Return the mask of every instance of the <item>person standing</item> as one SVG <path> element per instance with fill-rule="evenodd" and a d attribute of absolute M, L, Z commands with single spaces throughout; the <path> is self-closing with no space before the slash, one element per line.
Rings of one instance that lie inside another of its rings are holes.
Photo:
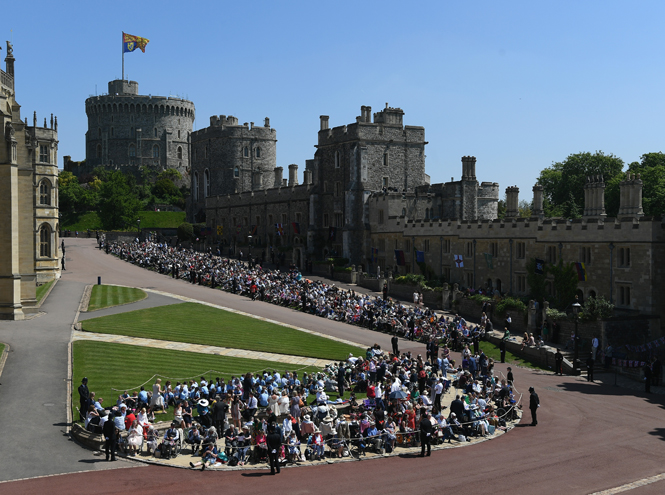
<path fill-rule="evenodd" d="M 395 333 L 391 339 L 393 355 L 396 357 L 399 357 L 399 340 L 396 334 Z"/>
<path fill-rule="evenodd" d="M 429 456 L 431 455 L 431 442 L 433 431 L 433 427 L 431 421 L 431 415 L 428 411 L 423 417 L 420 423 L 420 430 L 421 452 L 420 457 Z M 424 453 L 427 449 L 427 454 Z"/>
<path fill-rule="evenodd" d="M 113 412 L 109 412 L 108 417 L 106 421 L 103 426 L 102 431 L 105 441 L 105 453 L 107 461 L 116 461 L 115 453 L 117 436 L 117 431 L 116 426 L 114 422 L 114 416 Z"/>
<path fill-rule="evenodd" d="M 594 368 L 595 362 L 593 358 L 593 353 L 591 353 L 586 361 L 587 371 L 587 381 L 592 382 L 594 381 Z"/>
<path fill-rule="evenodd" d="M 599 346 L 599 341 L 596 335 L 594 335 L 592 341 L 592 359 L 595 361 L 597 358 L 597 354 Z"/>
<path fill-rule="evenodd" d="M 337 382 L 339 394 L 339 398 L 343 398 L 344 394 L 345 376 L 345 370 L 344 363 L 340 361 L 337 376 Z"/>
<path fill-rule="evenodd" d="M 654 385 L 658 385 L 661 383 L 659 383 L 661 376 L 662 370 L 662 366 L 660 361 L 658 357 L 655 357 L 652 363 L 651 369 L 652 373 L 652 384 Z"/>
<path fill-rule="evenodd" d="M 383 300 L 384 302 L 387 300 L 388 294 L 388 287 L 387 282 L 384 282 L 383 289 Z"/>
<path fill-rule="evenodd" d="M 500 343 L 499 350 L 500 348 L 500 355 L 501 363 L 505 363 L 506 345 L 505 339 L 502 339 Z"/>
<path fill-rule="evenodd" d="M 266 440 L 268 451 L 269 463 L 271 471 L 271 475 L 278 474 L 280 473 L 280 467 L 278 462 L 279 452 L 281 448 L 281 437 L 279 433 L 275 431 L 275 427 L 274 423 L 271 423 L 268 428 L 268 434 Z"/>
<path fill-rule="evenodd" d="M 555 355 L 555 374 L 557 374 L 562 375 L 563 355 L 560 350 L 561 349 L 557 349 L 557 351 Z"/>
<path fill-rule="evenodd" d="M 508 366 L 507 371 L 507 377 L 506 375 L 507 383 L 510 384 L 512 386 L 514 381 L 514 377 L 512 372 L 512 368 Z"/>
<path fill-rule="evenodd" d="M 539 399 L 538 395 L 536 393 L 534 388 L 530 386 L 529 390 L 530 394 L 530 400 L 529 407 L 531 412 L 532 420 L 531 426 L 537 426 L 538 423 L 537 418 L 537 410 L 540 406 Z"/>
<path fill-rule="evenodd" d="M 87 411 L 90 404 L 90 394 L 87 385 L 88 380 L 87 377 L 83 377 L 81 385 L 78 388 L 78 392 L 80 396 L 80 408 L 79 413 L 81 420 L 85 420 L 85 415 Z"/>
<path fill-rule="evenodd" d="M 645 391 L 647 393 L 651 393 L 651 384 L 653 375 L 652 370 L 651 364 L 647 361 L 645 364 L 644 369 Z"/>

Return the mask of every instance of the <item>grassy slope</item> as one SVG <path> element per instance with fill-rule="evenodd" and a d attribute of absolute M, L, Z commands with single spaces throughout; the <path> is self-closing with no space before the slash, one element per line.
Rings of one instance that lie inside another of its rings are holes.
<path fill-rule="evenodd" d="M 362 355 L 365 350 L 329 339 L 305 333 L 297 330 L 195 303 L 182 303 L 82 321 L 83 330 L 95 332 L 216 346 L 227 347 L 336 360 L 345 359 L 349 354 Z"/>
<path fill-rule="evenodd" d="M 149 380 L 145 386 L 146 390 L 151 391 L 156 378 L 152 375 L 159 374 L 170 378 L 161 377 L 163 386 L 169 378 L 174 387 L 177 382 L 189 378 L 199 380 L 203 373 L 212 370 L 216 372 L 205 375 L 208 380 L 222 376 L 225 380 L 244 373 L 268 370 L 276 370 L 282 373 L 286 370 L 297 371 L 300 377 L 305 372 L 317 371 L 317 368 L 288 365 L 280 363 L 170 350 L 148 348 L 121 344 L 87 341 L 75 341 L 73 345 L 73 419 L 78 420 L 78 414 L 75 408 L 79 406 L 78 388 L 83 377 L 87 377 L 89 389 L 104 399 L 103 406 L 108 407 L 113 406 L 122 392 L 111 389 L 127 390 L 131 396 L 134 388 Z M 166 415 L 157 415 L 157 421 L 172 419 L 172 412 Z"/>
<path fill-rule="evenodd" d="M 41 303 L 43 298 L 51 286 L 53 285 L 54 281 L 49 282 L 41 285 L 36 288 L 36 297 L 39 303 Z"/>
<path fill-rule="evenodd" d="M 143 290 L 135 288 L 100 285 L 93 285 L 88 311 L 92 311 L 104 308 L 134 302 L 144 299 L 148 296 Z"/>
<path fill-rule="evenodd" d="M 551 371 L 551 368 L 544 368 L 530 361 L 519 356 L 515 355 L 508 351 L 506 351 L 506 355 L 505 357 L 506 363 L 535 369 L 542 369 Z M 486 341 L 480 341 L 480 348 L 488 358 L 492 358 L 496 362 L 500 362 L 500 351 L 498 346 Z"/>
<path fill-rule="evenodd" d="M 138 213 L 141 220 L 141 227 L 146 229 L 157 228 L 176 228 L 185 221 L 185 212 L 168 212 L 142 211 Z M 97 212 L 85 212 L 74 214 L 67 214 L 63 216 L 62 229 L 82 232 L 88 229 L 93 230 L 101 229 L 101 222 Z M 136 226 L 132 225 L 129 230 L 135 230 Z"/>

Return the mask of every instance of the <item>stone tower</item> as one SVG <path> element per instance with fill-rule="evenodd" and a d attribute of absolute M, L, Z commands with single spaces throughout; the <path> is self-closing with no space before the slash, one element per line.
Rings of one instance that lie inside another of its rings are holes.
<path fill-rule="evenodd" d="M 205 199 L 211 196 L 224 195 L 268 189 L 281 186 L 281 180 L 276 184 L 276 130 L 270 127 L 270 119 L 265 117 L 263 126 L 255 126 L 253 122 L 240 124 L 235 116 L 220 115 L 210 117 L 210 126 L 196 131 L 192 135 L 191 202 L 188 213 L 189 218 L 198 221 L 205 221 Z"/>
<path fill-rule="evenodd" d="M 98 166 L 118 167 L 130 166 L 132 171 L 136 172 L 143 166 L 151 167 L 159 171 L 167 169 L 176 169 L 186 176 L 190 165 L 190 137 L 195 116 L 195 108 L 192 102 L 181 98 L 139 95 L 137 81 L 115 80 L 108 83 L 108 94 L 88 98 L 85 103 L 88 120 L 88 130 L 86 134 L 86 169 L 91 170 Z"/>

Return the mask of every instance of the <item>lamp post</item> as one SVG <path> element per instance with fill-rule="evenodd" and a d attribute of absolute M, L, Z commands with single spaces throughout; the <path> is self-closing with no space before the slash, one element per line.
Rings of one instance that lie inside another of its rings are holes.
<path fill-rule="evenodd" d="M 252 257 L 251 252 L 253 235 L 249 235 L 247 236 L 248 242 L 248 260 L 250 260 L 251 262 Z"/>
<path fill-rule="evenodd" d="M 575 329 L 574 348 L 574 352 L 573 363 L 574 373 L 577 373 L 578 368 L 579 346 L 578 323 L 579 317 L 579 313 L 581 306 L 577 300 L 572 304 L 572 306 L 575 322 Z"/>
<path fill-rule="evenodd" d="M 140 224 L 141 222 L 140 218 L 138 220 L 137 218 L 138 235 L 138 239 L 140 243 L 141 231 Z"/>

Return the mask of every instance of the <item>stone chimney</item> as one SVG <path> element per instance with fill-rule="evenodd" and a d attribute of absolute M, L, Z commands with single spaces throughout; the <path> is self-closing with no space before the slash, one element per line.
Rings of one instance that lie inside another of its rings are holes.
<path fill-rule="evenodd" d="M 514 218 L 519 217 L 519 188 L 516 186 L 511 186 L 506 188 L 506 218 Z"/>
<path fill-rule="evenodd" d="M 283 167 L 276 167 L 274 170 L 275 177 L 274 182 L 274 186 L 277 187 L 281 187 L 283 175 Z"/>
<path fill-rule="evenodd" d="M 312 184 L 312 170 L 307 170 L 307 168 L 304 172 L 304 184 L 309 186 L 310 185 Z"/>
<path fill-rule="evenodd" d="M 269 128 L 270 126 L 270 120 L 267 116 L 264 120 L 264 127 Z"/>
<path fill-rule="evenodd" d="M 620 207 L 618 216 L 632 216 L 639 217 L 644 216 L 642 205 L 642 196 L 643 182 L 639 174 L 626 173 L 626 180 L 620 182 Z"/>
<path fill-rule="evenodd" d="M 322 115 L 320 117 L 320 130 L 325 130 L 329 129 L 329 117 L 330 116 Z"/>
<path fill-rule="evenodd" d="M 532 217 L 544 218 L 543 201 L 543 186 L 539 184 L 535 184 L 533 187 L 533 202 Z"/>
<path fill-rule="evenodd" d="M 584 187 L 585 203 L 583 215 L 585 217 L 589 217 L 606 216 L 604 204 L 604 195 L 605 185 L 603 175 L 587 176 L 587 181 Z"/>
<path fill-rule="evenodd" d="M 261 189 L 263 186 L 263 173 L 261 170 L 257 170 L 253 172 L 253 189 Z"/>
<path fill-rule="evenodd" d="M 475 171 L 476 163 L 476 156 L 463 156 L 462 159 L 463 168 L 462 175 L 462 180 L 476 180 L 476 175 Z"/>
<path fill-rule="evenodd" d="M 13 55 L 13 48 L 11 42 L 7 40 L 7 55 L 5 59 L 6 67 L 6 73 L 13 78 L 15 77 L 14 69 L 14 65 L 15 59 Z"/>
<path fill-rule="evenodd" d="M 298 165 L 296 164 L 290 164 L 288 168 L 289 168 L 289 180 L 288 184 L 290 188 L 291 187 L 298 185 L 298 179 L 297 175 L 298 169 Z"/>

